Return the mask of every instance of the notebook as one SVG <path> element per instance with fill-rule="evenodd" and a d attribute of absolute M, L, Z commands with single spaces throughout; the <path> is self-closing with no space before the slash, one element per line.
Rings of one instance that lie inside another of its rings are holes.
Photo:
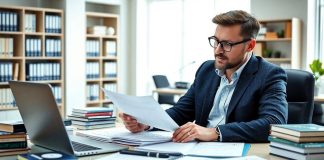
<path fill-rule="evenodd" d="M 124 127 L 121 127 L 117 128 L 111 128 L 98 130 L 78 131 L 77 130 L 76 135 L 104 142 L 111 142 L 125 145 L 134 146 L 142 146 L 152 144 L 167 142 L 171 141 L 172 137 L 172 132 L 164 131 L 154 131 L 146 132 L 132 133 L 125 128 Z"/>

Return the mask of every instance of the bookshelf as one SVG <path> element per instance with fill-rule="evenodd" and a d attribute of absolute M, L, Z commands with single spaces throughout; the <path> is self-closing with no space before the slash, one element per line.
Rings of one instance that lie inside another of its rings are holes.
<path fill-rule="evenodd" d="M 117 91 L 118 81 L 118 75 L 117 71 L 118 61 L 118 50 L 119 32 L 118 28 L 119 20 L 119 14 L 86 11 L 86 16 L 86 58 L 86 98 L 87 96 L 86 105 L 88 107 L 100 106 L 103 107 L 112 107 L 112 102 L 107 99 L 104 94 L 101 90 L 101 88 L 105 88 L 111 91 Z"/>
<path fill-rule="evenodd" d="M 288 68 L 301 69 L 301 45 L 302 47 L 301 40 L 301 27 L 302 23 L 300 19 L 296 18 L 292 18 L 290 19 L 284 19 L 264 20 L 260 20 L 261 27 L 257 38 L 257 42 L 256 46 L 254 50 L 255 55 L 261 56 L 270 62 L 278 65 L 284 68 Z"/>
<path fill-rule="evenodd" d="M 48 83 L 52 85 L 54 95 L 58 104 L 62 116 L 65 116 L 64 97 L 64 26 L 64 14 L 63 10 L 57 9 L 30 7 L 0 6 L 0 82 L 0 111 L 13 110 L 17 110 L 8 82 L 9 80 L 32 81 L 46 83 Z"/>

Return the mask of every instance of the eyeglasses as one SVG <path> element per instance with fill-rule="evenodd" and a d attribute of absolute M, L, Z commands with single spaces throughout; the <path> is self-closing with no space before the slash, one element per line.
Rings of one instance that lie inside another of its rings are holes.
<path fill-rule="evenodd" d="M 241 41 L 233 43 L 232 43 L 225 41 L 218 41 L 216 37 L 214 36 L 210 36 L 212 37 L 208 37 L 209 42 L 211 46 L 212 47 L 216 49 L 218 47 L 219 43 L 221 47 L 224 51 L 229 52 L 231 51 L 232 47 L 239 44 L 244 43 L 251 40 L 251 38 L 245 39 Z"/>

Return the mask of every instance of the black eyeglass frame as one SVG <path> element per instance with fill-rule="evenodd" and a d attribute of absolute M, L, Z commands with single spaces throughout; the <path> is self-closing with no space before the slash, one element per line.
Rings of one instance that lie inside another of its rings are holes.
<path fill-rule="evenodd" d="M 212 37 L 208 37 L 209 42 L 210 46 L 216 49 L 218 46 L 218 44 L 221 44 L 221 47 L 224 51 L 229 52 L 230 52 L 233 46 L 243 43 L 247 42 L 251 40 L 251 38 L 248 38 L 244 39 L 241 41 L 233 43 L 225 41 L 218 41 L 216 37 L 214 36 L 210 36 Z M 226 45 L 230 46 L 230 49 L 229 50 L 225 50 L 224 47 L 224 43 L 226 43 Z M 216 43 L 217 41 L 217 45 L 215 46 L 211 43 L 211 39 L 215 40 Z"/>

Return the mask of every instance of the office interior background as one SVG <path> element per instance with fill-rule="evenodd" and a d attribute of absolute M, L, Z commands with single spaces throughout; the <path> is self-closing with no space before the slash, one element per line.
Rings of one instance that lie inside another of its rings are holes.
<path fill-rule="evenodd" d="M 274 62 L 283 67 L 300 69 L 310 71 L 309 65 L 315 58 L 324 62 L 323 50 L 324 42 L 323 36 L 324 26 L 324 0 L 202 0 L 67 0 L 0 0 L 0 10 L 12 10 L 22 15 L 26 13 L 39 13 L 39 17 L 54 9 L 62 19 L 62 33 L 54 36 L 62 41 L 62 59 L 26 59 L 21 60 L 6 58 L 0 58 L 0 62 L 13 60 L 22 64 L 28 61 L 36 61 L 41 63 L 45 61 L 58 62 L 61 66 L 61 82 L 49 82 L 53 85 L 61 86 L 62 104 L 65 115 L 71 114 L 72 108 L 110 104 L 104 100 L 92 103 L 87 100 L 87 86 L 93 84 L 103 85 L 113 83 L 117 85 L 117 91 L 123 94 L 140 96 L 151 95 L 155 88 L 152 75 L 166 75 L 172 84 L 177 81 L 182 81 L 192 83 L 197 69 L 204 61 L 214 59 L 213 48 L 209 45 L 207 37 L 214 35 L 215 25 L 211 20 L 217 14 L 236 9 L 244 10 L 250 13 L 260 20 L 284 21 L 293 22 L 293 18 L 299 19 L 297 27 L 292 26 L 292 38 L 269 42 L 264 41 L 269 47 L 277 46 L 286 57 Z M 103 67 L 106 62 L 116 62 L 117 67 L 117 78 L 111 79 L 89 80 L 86 75 L 87 69 L 87 62 L 100 62 Z M 111 40 L 117 43 L 117 53 L 115 58 L 89 58 L 86 53 L 88 40 L 98 40 L 104 46 L 103 42 Z M 89 26 L 96 24 L 96 21 L 106 21 L 105 18 L 110 19 L 114 22 L 112 26 L 115 32 L 113 36 L 93 36 L 86 32 Z M 4 108 L 0 112 L 0 120 L 20 119 L 19 110 Z M 40 37 L 45 40 L 49 35 L 23 33 L 11 34 L 0 32 L 0 38 L 11 36 L 15 39 L 14 45 L 16 45 L 16 39 L 32 36 Z M 8 83 L 1 83 L 0 88 L 8 88 Z M 34 11 L 33 8 L 40 9 L 44 8 L 49 9 L 44 11 Z M 324 94 L 324 87 L 320 87 L 319 94 Z M 13 53 L 22 56 L 25 53 Z M 105 95 L 100 93 L 101 97 Z"/>

